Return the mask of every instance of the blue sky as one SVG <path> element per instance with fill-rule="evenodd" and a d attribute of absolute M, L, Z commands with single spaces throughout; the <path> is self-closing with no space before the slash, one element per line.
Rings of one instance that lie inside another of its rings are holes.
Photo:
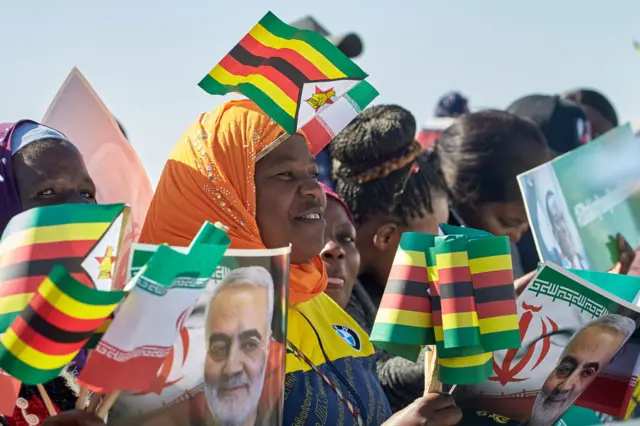
<path fill-rule="evenodd" d="M 455 2 L 424 0 L 383 1 L 379 0 L 268 1 L 246 0 L 234 1 L 206 0 L 112 0 L 105 2 L 32 0 L 2 1 L 0 7 L 5 32 L 0 39 L 0 122 L 26 118 L 40 119 L 73 65 L 78 66 L 107 105 L 123 123 L 153 182 L 157 181 L 168 154 L 182 132 L 201 113 L 220 105 L 225 98 L 209 96 L 196 84 L 269 9 L 287 22 L 311 13 L 333 34 L 354 29 L 365 41 L 364 55 L 357 60 L 381 94 L 375 103 L 396 103 L 410 109 L 420 122 L 430 117 L 437 98 L 444 92 L 456 88 L 468 96 L 472 105 L 503 108 L 520 96 L 534 92 L 559 92 L 578 86 L 596 87 L 612 99 L 623 121 L 640 117 L 640 57 L 631 46 L 633 38 L 640 38 L 640 3 L 636 0 L 617 0 L 614 7 L 595 0 L 574 1 L 540 0 L 529 2 L 502 0 L 460 0 Z"/>

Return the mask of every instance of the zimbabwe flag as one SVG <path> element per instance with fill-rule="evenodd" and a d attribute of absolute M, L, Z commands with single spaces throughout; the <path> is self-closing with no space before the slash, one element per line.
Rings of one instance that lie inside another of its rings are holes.
<path fill-rule="evenodd" d="M 323 111 L 336 108 L 331 107 L 368 75 L 322 35 L 312 31 L 298 29 L 286 24 L 269 11 L 259 22 L 200 82 L 199 86 L 210 94 L 223 95 L 232 92 L 240 92 L 256 103 L 263 111 L 284 128 L 287 133 L 293 134 Z M 368 84 L 349 96 L 355 101 L 351 109 L 357 112 L 368 105 L 378 93 Z M 344 125 L 335 114 L 342 115 L 337 112 L 331 117 L 324 117 L 323 122 L 328 122 L 332 134 L 339 132 Z"/>
<path fill-rule="evenodd" d="M 64 267 L 56 265 L 48 276 L 42 282 L 28 304 L 0 339 L 0 368 L 19 380 L 27 384 L 41 384 L 55 378 L 60 372 L 77 354 L 96 330 L 115 309 L 120 301 L 125 296 L 125 291 L 102 291 L 88 287 L 72 278 Z"/>
<path fill-rule="evenodd" d="M 122 204 L 106 205 L 84 204 L 69 204 L 31 209 L 13 218 L 5 230 L 0 241 L 0 333 L 4 332 L 27 305 L 32 295 L 56 265 L 61 265 L 78 281 L 88 286 L 102 290 L 110 290 L 112 274 L 122 239 L 122 231 L 129 208 Z"/>

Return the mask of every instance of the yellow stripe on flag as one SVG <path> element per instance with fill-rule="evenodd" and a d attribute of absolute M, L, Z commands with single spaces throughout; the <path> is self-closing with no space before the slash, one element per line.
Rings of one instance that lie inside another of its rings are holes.
<path fill-rule="evenodd" d="M 59 289 L 48 277 L 46 277 L 37 292 L 60 311 L 73 318 L 90 320 L 93 319 L 105 318 L 113 312 L 117 304 L 105 305 L 92 305 L 83 303 L 70 297 Z"/>
<path fill-rule="evenodd" d="M 298 40 L 287 40 L 279 37 L 271 33 L 261 25 L 257 24 L 249 33 L 252 37 L 265 46 L 276 49 L 287 48 L 295 51 L 305 58 L 315 66 L 329 79 L 338 79 L 348 77 L 324 56 L 304 41 Z"/>
<path fill-rule="evenodd" d="M 437 342 L 441 342 L 444 341 L 444 337 L 443 328 L 442 326 L 434 326 L 434 335 Z"/>
<path fill-rule="evenodd" d="M 19 312 L 25 309 L 33 295 L 32 293 L 24 293 L 4 297 L 0 298 L 0 315 L 16 312 Z"/>
<path fill-rule="evenodd" d="M 469 260 L 469 265 L 471 274 L 505 270 L 510 270 L 513 268 L 511 256 L 509 255 L 498 255 L 496 256 L 491 256 L 473 259 Z"/>
<path fill-rule="evenodd" d="M 52 355 L 43 353 L 26 344 L 16 335 L 12 328 L 9 328 L 4 334 L 1 340 L 6 349 L 15 357 L 26 364 L 36 369 L 45 370 L 49 370 L 61 368 L 74 359 L 76 352 L 66 355 Z"/>
<path fill-rule="evenodd" d="M 257 87 L 276 103 L 279 107 L 292 117 L 295 117 L 297 106 L 296 102 L 286 95 L 284 91 L 273 82 L 261 74 L 253 74 L 246 76 L 240 76 L 232 74 L 219 65 L 216 65 L 209 74 L 210 77 L 224 85 L 235 86 L 241 83 L 246 83 L 251 84 Z"/>
<path fill-rule="evenodd" d="M 434 282 L 439 280 L 438 269 L 436 266 L 429 266 L 428 268 L 427 266 L 428 277 L 429 281 L 430 281 Z"/>
<path fill-rule="evenodd" d="M 382 308 L 377 311 L 376 322 L 417 327 L 433 327 L 431 313 L 425 313 L 389 308 Z"/>
<path fill-rule="evenodd" d="M 11 235 L 4 240 L 0 246 L 0 256 L 10 252 L 21 247 L 37 244 L 67 241 L 90 240 L 98 240 L 107 230 L 112 223 L 98 222 L 96 223 L 89 223 L 69 224 L 31 228 L 21 231 Z"/>
<path fill-rule="evenodd" d="M 478 319 L 477 312 L 469 312 L 446 314 L 442 315 L 443 327 L 447 329 L 452 329 L 466 327 L 478 327 L 479 323 Z"/>
<path fill-rule="evenodd" d="M 484 364 L 491 360 L 493 355 L 492 351 L 487 353 L 483 353 L 478 355 L 474 355 L 465 357 L 447 358 L 439 358 L 438 362 L 441 366 L 451 368 L 459 368 L 479 366 Z"/>
<path fill-rule="evenodd" d="M 436 255 L 436 262 L 439 269 L 443 269 L 460 267 L 464 267 L 469 265 L 468 252 L 453 252 L 451 253 L 442 253 Z"/>
<path fill-rule="evenodd" d="M 426 260 L 426 256 L 424 252 L 403 250 L 402 249 L 398 249 L 394 258 L 393 263 L 395 265 L 413 266 L 420 267 L 427 267 Z"/>
<path fill-rule="evenodd" d="M 479 325 L 483 334 L 507 331 L 519 329 L 518 319 L 518 315 L 507 315 L 503 316 L 495 317 L 483 319 L 479 321 Z"/>

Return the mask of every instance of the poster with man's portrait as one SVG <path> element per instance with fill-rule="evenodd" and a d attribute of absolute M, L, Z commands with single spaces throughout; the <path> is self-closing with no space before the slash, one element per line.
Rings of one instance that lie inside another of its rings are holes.
<path fill-rule="evenodd" d="M 555 265 L 545 263 L 518 299 L 518 310 L 522 340 L 522 348 L 495 352 L 493 373 L 488 381 L 460 389 L 460 398 L 468 400 L 487 410 L 523 422 L 529 426 L 553 426 L 572 405 L 587 408 L 596 412 L 619 418 L 625 417 L 640 370 L 640 329 L 640 308 L 608 292 Z"/>
<path fill-rule="evenodd" d="M 227 250 L 223 259 L 181 330 L 179 338 L 158 374 L 156 386 L 146 392 L 122 394 L 110 413 L 109 424 L 124 425 L 135 421 L 142 425 L 160 425 L 272 426 L 281 425 L 285 368 L 287 287 L 289 270 L 289 248 L 265 250 Z M 134 275 L 157 246 L 139 244 L 135 245 L 129 274 Z"/>

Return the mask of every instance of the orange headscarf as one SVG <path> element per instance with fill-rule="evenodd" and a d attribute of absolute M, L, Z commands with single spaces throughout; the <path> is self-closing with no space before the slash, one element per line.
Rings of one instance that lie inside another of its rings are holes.
<path fill-rule="evenodd" d="M 284 133 L 283 129 L 267 116 L 252 101 L 230 101 L 218 109 L 202 115 L 184 134 L 173 150 L 165 167 L 149 209 L 140 238 L 140 243 L 159 244 L 165 243 L 175 246 L 188 246 L 204 221 L 218 221 L 229 227 L 231 248 L 246 249 L 265 249 L 256 221 L 256 199 L 254 175 L 257 156 L 264 150 L 273 148 L 273 142 Z M 317 256 L 307 264 L 291 265 L 290 274 L 289 303 L 299 303 L 309 300 L 323 292 L 328 281 L 321 257 Z"/>

